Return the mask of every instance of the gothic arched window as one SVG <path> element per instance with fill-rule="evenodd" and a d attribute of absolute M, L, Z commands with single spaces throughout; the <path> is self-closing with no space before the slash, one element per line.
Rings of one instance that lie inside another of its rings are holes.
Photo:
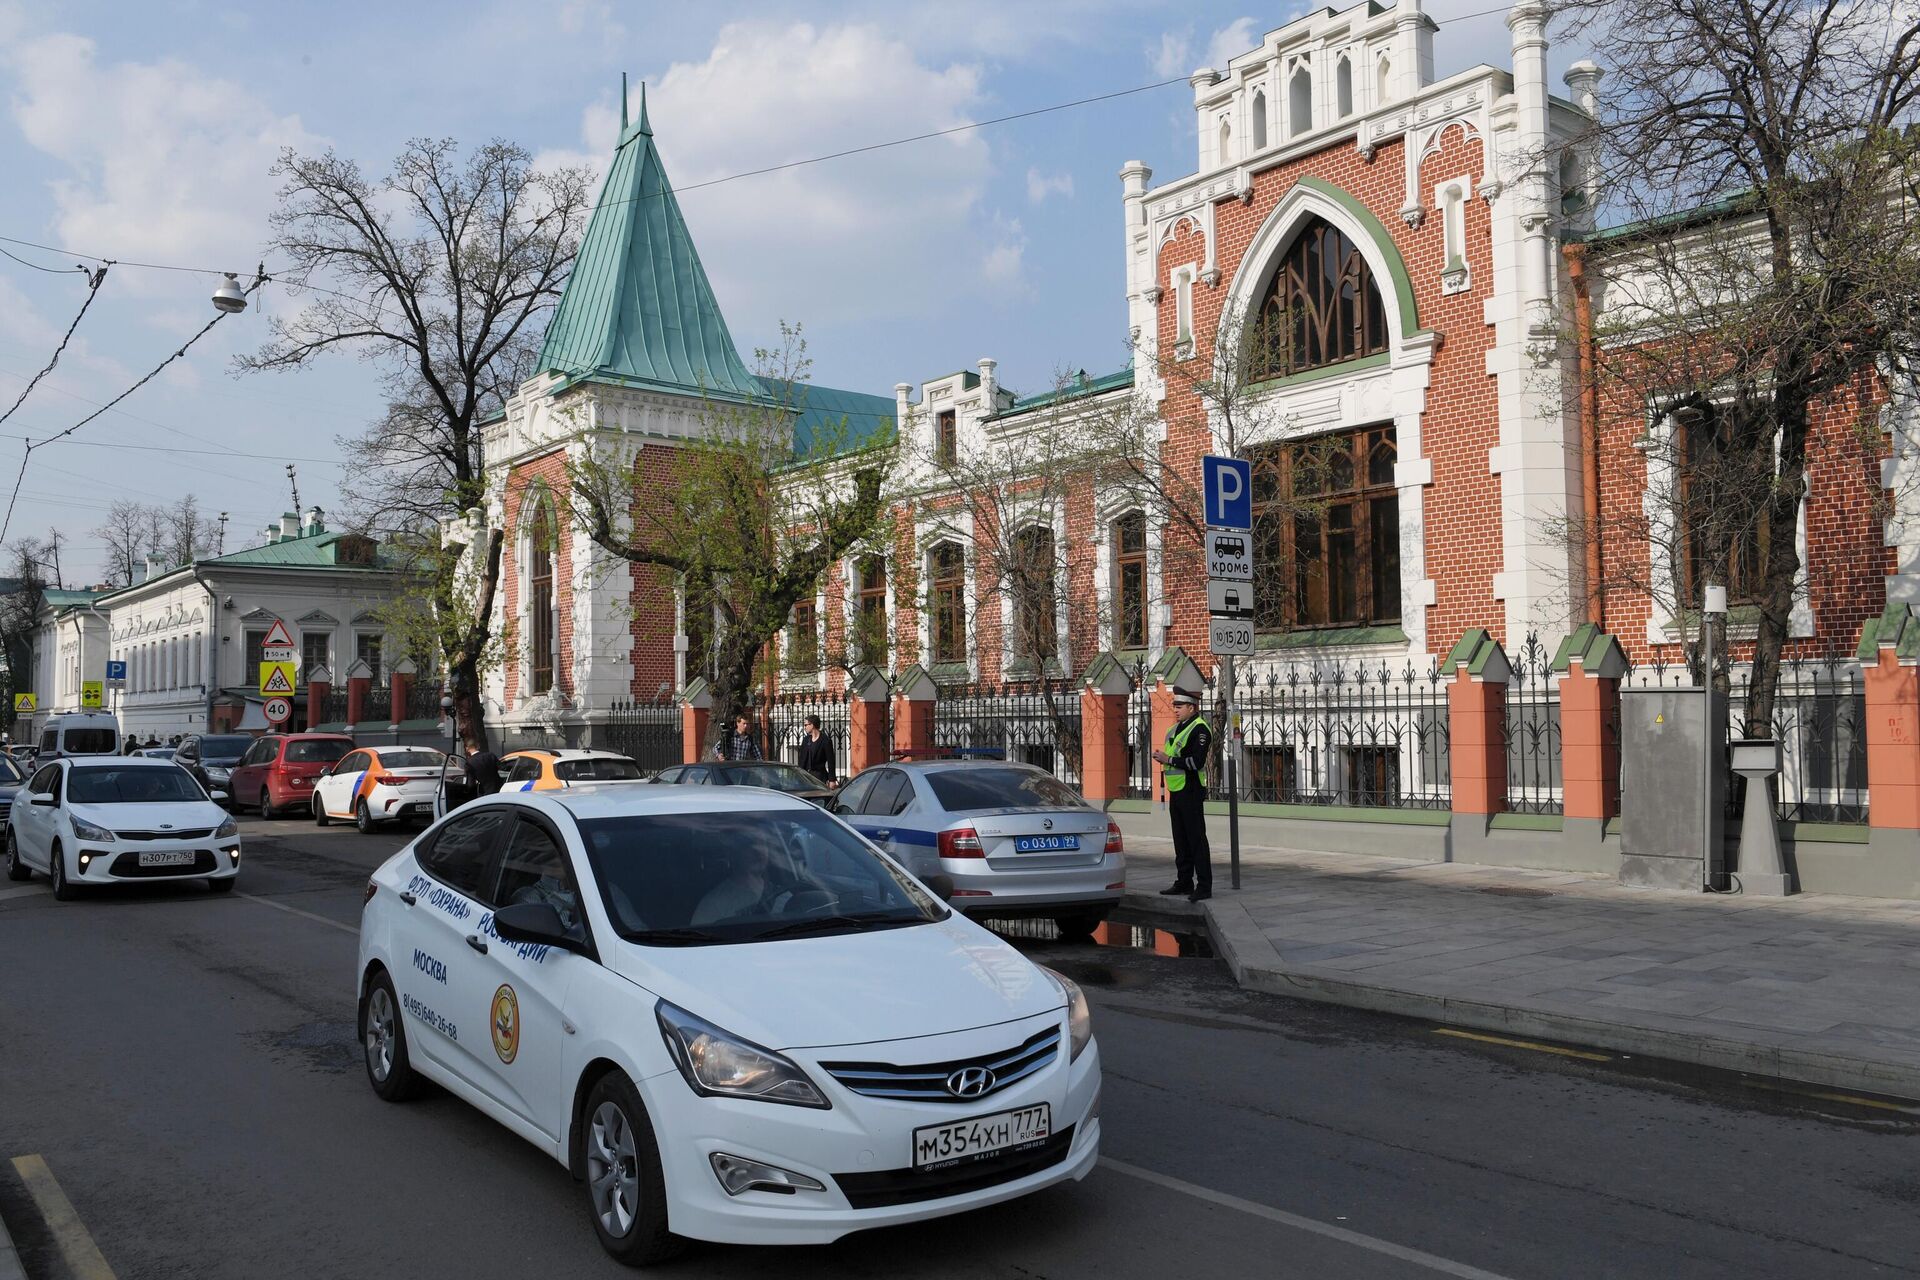
<path fill-rule="evenodd" d="M 1277 377 L 1382 353 L 1389 349 L 1383 300 L 1366 261 L 1350 238 L 1328 223 L 1315 217 L 1307 222 L 1278 263 L 1256 313 L 1252 365 L 1257 377 Z"/>

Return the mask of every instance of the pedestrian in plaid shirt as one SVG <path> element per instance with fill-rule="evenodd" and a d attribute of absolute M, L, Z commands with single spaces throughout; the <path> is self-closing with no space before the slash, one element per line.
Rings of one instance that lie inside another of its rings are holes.
<path fill-rule="evenodd" d="M 716 757 L 725 760 L 757 760 L 763 757 L 751 729 L 749 716 L 743 713 L 735 716 L 733 729 L 716 746 Z"/>

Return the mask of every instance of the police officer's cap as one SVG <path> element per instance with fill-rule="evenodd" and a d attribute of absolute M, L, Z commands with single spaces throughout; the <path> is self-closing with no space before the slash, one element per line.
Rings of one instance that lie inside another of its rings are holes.
<path fill-rule="evenodd" d="M 1173 696 L 1173 701 L 1176 706 L 1198 706 L 1200 700 L 1198 694 L 1184 690 L 1176 690 Z"/>

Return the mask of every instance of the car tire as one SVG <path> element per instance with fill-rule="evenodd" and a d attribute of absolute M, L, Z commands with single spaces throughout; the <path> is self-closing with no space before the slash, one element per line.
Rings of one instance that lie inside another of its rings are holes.
<path fill-rule="evenodd" d="M 5 868 L 7 880 L 19 882 L 30 880 L 32 874 L 31 869 L 20 859 L 13 829 L 8 825 L 5 837 Z"/>
<path fill-rule="evenodd" d="M 260 793 L 258 809 L 260 816 L 264 819 L 270 819 L 275 816 L 271 801 L 270 789 L 263 786 Z"/>
<path fill-rule="evenodd" d="M 1103 909 L 1079 912 L 1053 917 L 1061 942 L 1084 943 L 1091 940 L 1095 931 L 1106 919 L 1107 911 Z"/>
<path fill-rule="evenodd" d="M 374 821 L 364 797 L 355 802 L 354 819 L 356 830 L 363 834 L 371 833 L 374 829 Z"/>
<path fill-rule="evenodd" d="M 316 826 L 323 827 L 330 825 L 330 818 L 324 810 L 320 795 L 316 792 L 313 797 L 312 804 L 312 812 L 313 820 Z"/>
<path fill-rule="evenodd" d="M 67 878 L 64 853 L 57 841 L 51 848 L 49 860 L 49 868 L 53 897 L 59 901 L 73 901 L 78 895 L 78 889 Z"/>
<path fill-rule="evenodd" d="M 383 969 L 371 975 L 360 1003 L 358 1014 L 358 1031 L 369 1081 L 377 1095 L 386 1102 L 400 1103 L 417 1096 L 423 1091 L 425 1082 L 411 1067 L 405 1030 L 399 1003 L 390 980 Z"/>
<path fill-rule="evenodd" d="M 208 889 L 215 894 L 225 894 L 233 891 L 237 881 L 237 875 L 223 878 L 208 880 Z"/>
<path fill-rule="evenodd" d="M 651 1123 L 635 1088 L 624 1073 L 614 1070 L 601 1077 L 589 1093 L 582 1116 L 584 1184 L 595 1232 L 607 1253 L 624 1265 L 639 1267 L 666 1261 L 681 1251 L 685 1242 L 669 1232 L 663 1172 Z"/>

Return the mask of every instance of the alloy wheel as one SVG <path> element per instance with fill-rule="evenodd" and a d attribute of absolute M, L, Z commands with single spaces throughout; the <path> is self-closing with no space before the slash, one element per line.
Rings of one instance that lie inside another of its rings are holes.
<path fill-rule="evenodd" d="M 376 986 L 369 995 L 366 1019 L 365 1048 L 370 1072 L 376 1083 L 384 1083 L 392 1070 L 394 1051 L 395 1025 L 395 1013 L 392 1001 L 384 987 Z"/>
<path fill-rule="evenodd" d="M 624 1237 L 632 1228 L 638 1209 L 638 1157 L 632 1127 L 623 1111 L 613 1101 L 604 1101 L 595 1112 L 589 1133 L 587 1169 L 595 1210 L 602 1226 L 611 1237 Z"/>

